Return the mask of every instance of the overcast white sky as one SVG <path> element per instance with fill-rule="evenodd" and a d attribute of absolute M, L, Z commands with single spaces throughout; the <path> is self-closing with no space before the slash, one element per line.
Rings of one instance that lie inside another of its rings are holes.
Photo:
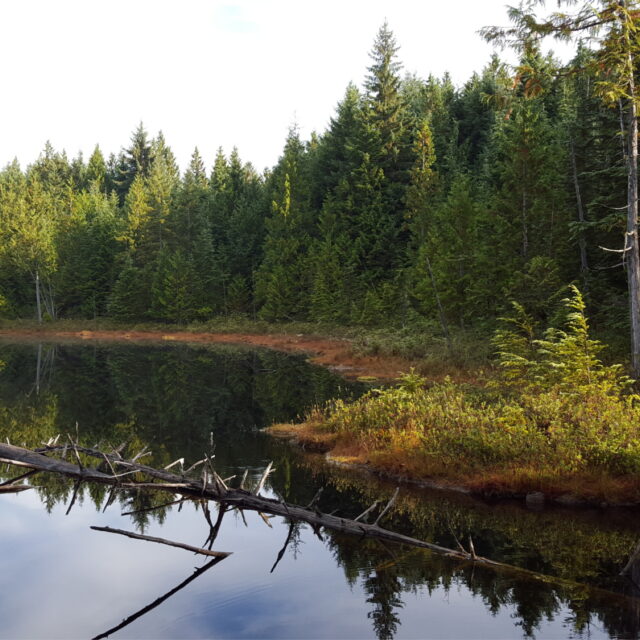
<path fill-rule="evenodd" d="M 504 0 L 326 0 L 319 2 L 284 0 L 9 0 L 0 3 L 0 57 L 2 61 L 0 123 L 0 163 L 2 167 L 16 156 L 23 166 L 36 159 L 47 140 L 73 157 L 81 149 L 87 158 L 97 142 L 106 155 L 128 144 L 131 133 L 142 119 L 151 136 L 161 129 L 183 168 L 197 144 L 209 168 L 219 145 L 228 153 L 235 144 L 242 158 L 260 170 L 277 162 L 288 128 L 295 121 L 306 139 L 312 130 L 323 132 L 349 81 L 361 86 L 369 61 L 368 55 L 377 31 L 386 18 L 400 46 L 399 56 L 406 71 L 425 77 L 449 71 L 458 86 L 489 60 L 492 50 L 476 33 L 483 25 L 507 23 Z"/>

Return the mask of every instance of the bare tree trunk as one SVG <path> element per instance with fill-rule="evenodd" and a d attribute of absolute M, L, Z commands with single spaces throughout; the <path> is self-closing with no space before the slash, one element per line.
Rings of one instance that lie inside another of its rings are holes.
<path fill-rule="evenodd" d="M 39 272 L 36 270 L 35 277 L 35 291 L 36 295 L 37 317 L 38 323 L 42 322 L 41 300 Z"/>
<path fill-rule="evenodd" d="M 580 223 L 584 223 L 586 219 L 583 206 L 578 176 L 574 142 L 572 138 L 570 141 L 571 159 L 573 175 L 573 179 L 576 196 L 576 200 L 578 213 L 578 219 Z M 585 281 L 589 270 L 588 257 L 587 252 L 585 235 L 582 229 L 579 236 L 579 242 L 581 269 L 581 273 Z"/>
<path fill-rule="evenodd" d="M 37 356 L 36 369 L 36 381 L 35 385 L 36 389 L 36 395 L 39 395 L 40 387 L 41 370 L 42 356 L 42 343 L 39 343 L 38 346 Z"/>
<path fill-rule="evenodd" d="M 57 317 L 54 299 L 54 292 L 50 282 L 49 281 L 48 287 L 49 303 L 50 311 L 50 315 L 53 320 L 57 320 Z"/>
<path fill-rule="evenodd" d="M 632 72 L 629 77 L 628 130 L 628 150 L 627 154 L 628 170 L 628 202 L 627 225 L 625 245 L 625 252 L 629 293 L 631 334 L 631 357 L 633 374 L 636 378 L 640 378 L 640 249 L 638 237 L 638 128 L 637 107 L 635 101 L 635 83 Z M 632 53 L 629 53 L 630 69 L 634 70 Z"/>
<path fill-rule="evenodd" d="M 437 288 L 435 278 L 433 273 L 428 255 L 425 255 L 425 258 L 427 267 L 431 281 L 438 308 L 441 326 L 446 340 L 449 351 L 452 351 L 452 345 L 448 326 Z"/>

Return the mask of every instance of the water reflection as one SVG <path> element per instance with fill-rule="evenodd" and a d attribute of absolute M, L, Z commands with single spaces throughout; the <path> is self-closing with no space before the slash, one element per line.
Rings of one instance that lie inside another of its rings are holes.
<path fill-rule="evenodd" d="M 521 574 L 498 572 L 409 549 L 322 532 L 274 518 L 269 527 L 255 514 L 227 513 L 213 547 L 234 553 L 114 637 L 515 637 L 638 637 L 640 628 L 639 601 L 632 582 L 617 577 L 638 542 L 637 515 L 629 512 L 530 512 L 518 505 L 489 505 L 466 498 L 406 490 L 384 526 L 449 547 L 472 534 L 477 553 L 557 578 L 553 580 L 529 580 Z M 215 466 L 226 477 L 248 470 L 255 482 L 270 459 L 276 466 L 269 489 L 297 504 L 308 504 L 321 486 L 325 486 L 318 508 L 352 517 L 375 500 L 388 498 L 394 486 L 329 468 L 261 435 L 257 429 L 271 421 L 286 420 L 328 397 L 359 392 L 323 370 L 308 366 L 303 360 L 271 352 L 225 348 L 207 349 L 55 345 L 6 346 L 0 354 L 6 365 L 0 376 L 0 436 L 33 446 L 55 435 L 77 429 L 88 444 L 125 442 L 133 453 L 149 441 L 154 453 L 153 464 L 167 464 L 181 456 L 192 462 L 215 447 Z M 38 474 L 33 495 L 0 496 L 0 546 L 10 550 L 0 577 L 0 592 L 12 595 L 0 601 L 1 637 L 90 637 L 111 628 L 187 578 L 195 563 L 180 551 L 140 548 L 152 545 L 86 531 L 88 524 L 127 528 L 200 546 L 209 544 L 210 526 L 198 504 L 163 506 L 172 499 L 161 493 L 111 489 L 98 485 L 82 485 L 69 517 L 63 518 L 75 492 L 72 481 Z M 58 623 L 42 621 L 54 610 L 28 615 L 25 607 L 34 596 L 55 601 Z M 20 505 L 33 505 L 36 494 L 51 516 L 25 515 Z M 38 585 L 22 577 L 29 566 L 37 567 Z M 79 621 L 74 599 L 92 612 Z M 87 602 L 88 594 L 102 594 L 102 606 Z M 0 469 L 0 476 L 17 475 L 20 471 Z M 52 586 L 51 575 L 66 589 Z"/>

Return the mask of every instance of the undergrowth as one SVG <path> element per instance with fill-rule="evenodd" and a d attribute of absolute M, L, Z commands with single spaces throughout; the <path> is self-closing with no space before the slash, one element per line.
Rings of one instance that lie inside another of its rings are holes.
<path fill-rule="evenodd" d="M 537 477 L 541 486 L 554 478 L 570 478 L 579 475 L 633 476 L 640 473 L 640 408 L 637 395 L 631 392 L 631 380 L 623 375 L 620 365 L 604 365 L 598 356 L 604 345 L 590 338 L 581 293 L 573 287 L 571 296 L 564 301 L 566 314 L 562 328 L 550 328 L 537 337 L 532 321 L 521 306 L 515 305 L 513 315 L 504 319 L 504 327 L 496 332 L 493 343 L 497 354 L 497 369 L 481 391 L 447 380 L 427 387 L 425 379 L 414 371 L 404 375 L 396 387 L 373 390 L 351 404 L 340 400 L 308 417 L 321 430 L 335 434 L 345 447 L 358 447 L 361 458 L 389 470 L 419 477 L 438 476 L 472 480 L 477 475 L 525 478 L 529 488 L 535 488 Z"/>

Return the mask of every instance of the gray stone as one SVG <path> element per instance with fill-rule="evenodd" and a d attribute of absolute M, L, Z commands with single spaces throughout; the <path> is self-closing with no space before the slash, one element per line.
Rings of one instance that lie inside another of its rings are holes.
<path fill-rule="evenodd" d="M 531 492 L 526 494 L 525 499 L 526 505 L 530 507 L 540 507 L 544 505 L 545 501 L 545 495 L 541 492 L 537 491 L 535 492 Z"/>
<path fill-rule="evenodd" d="M 572 494 L 566 493 L 568 494 L 563 494 L 556 498 L 555 502 L 563 506 L 571 506 L 569 507 L 582 506 L 588 503 L 584 500 L 579 498 Z"/>

